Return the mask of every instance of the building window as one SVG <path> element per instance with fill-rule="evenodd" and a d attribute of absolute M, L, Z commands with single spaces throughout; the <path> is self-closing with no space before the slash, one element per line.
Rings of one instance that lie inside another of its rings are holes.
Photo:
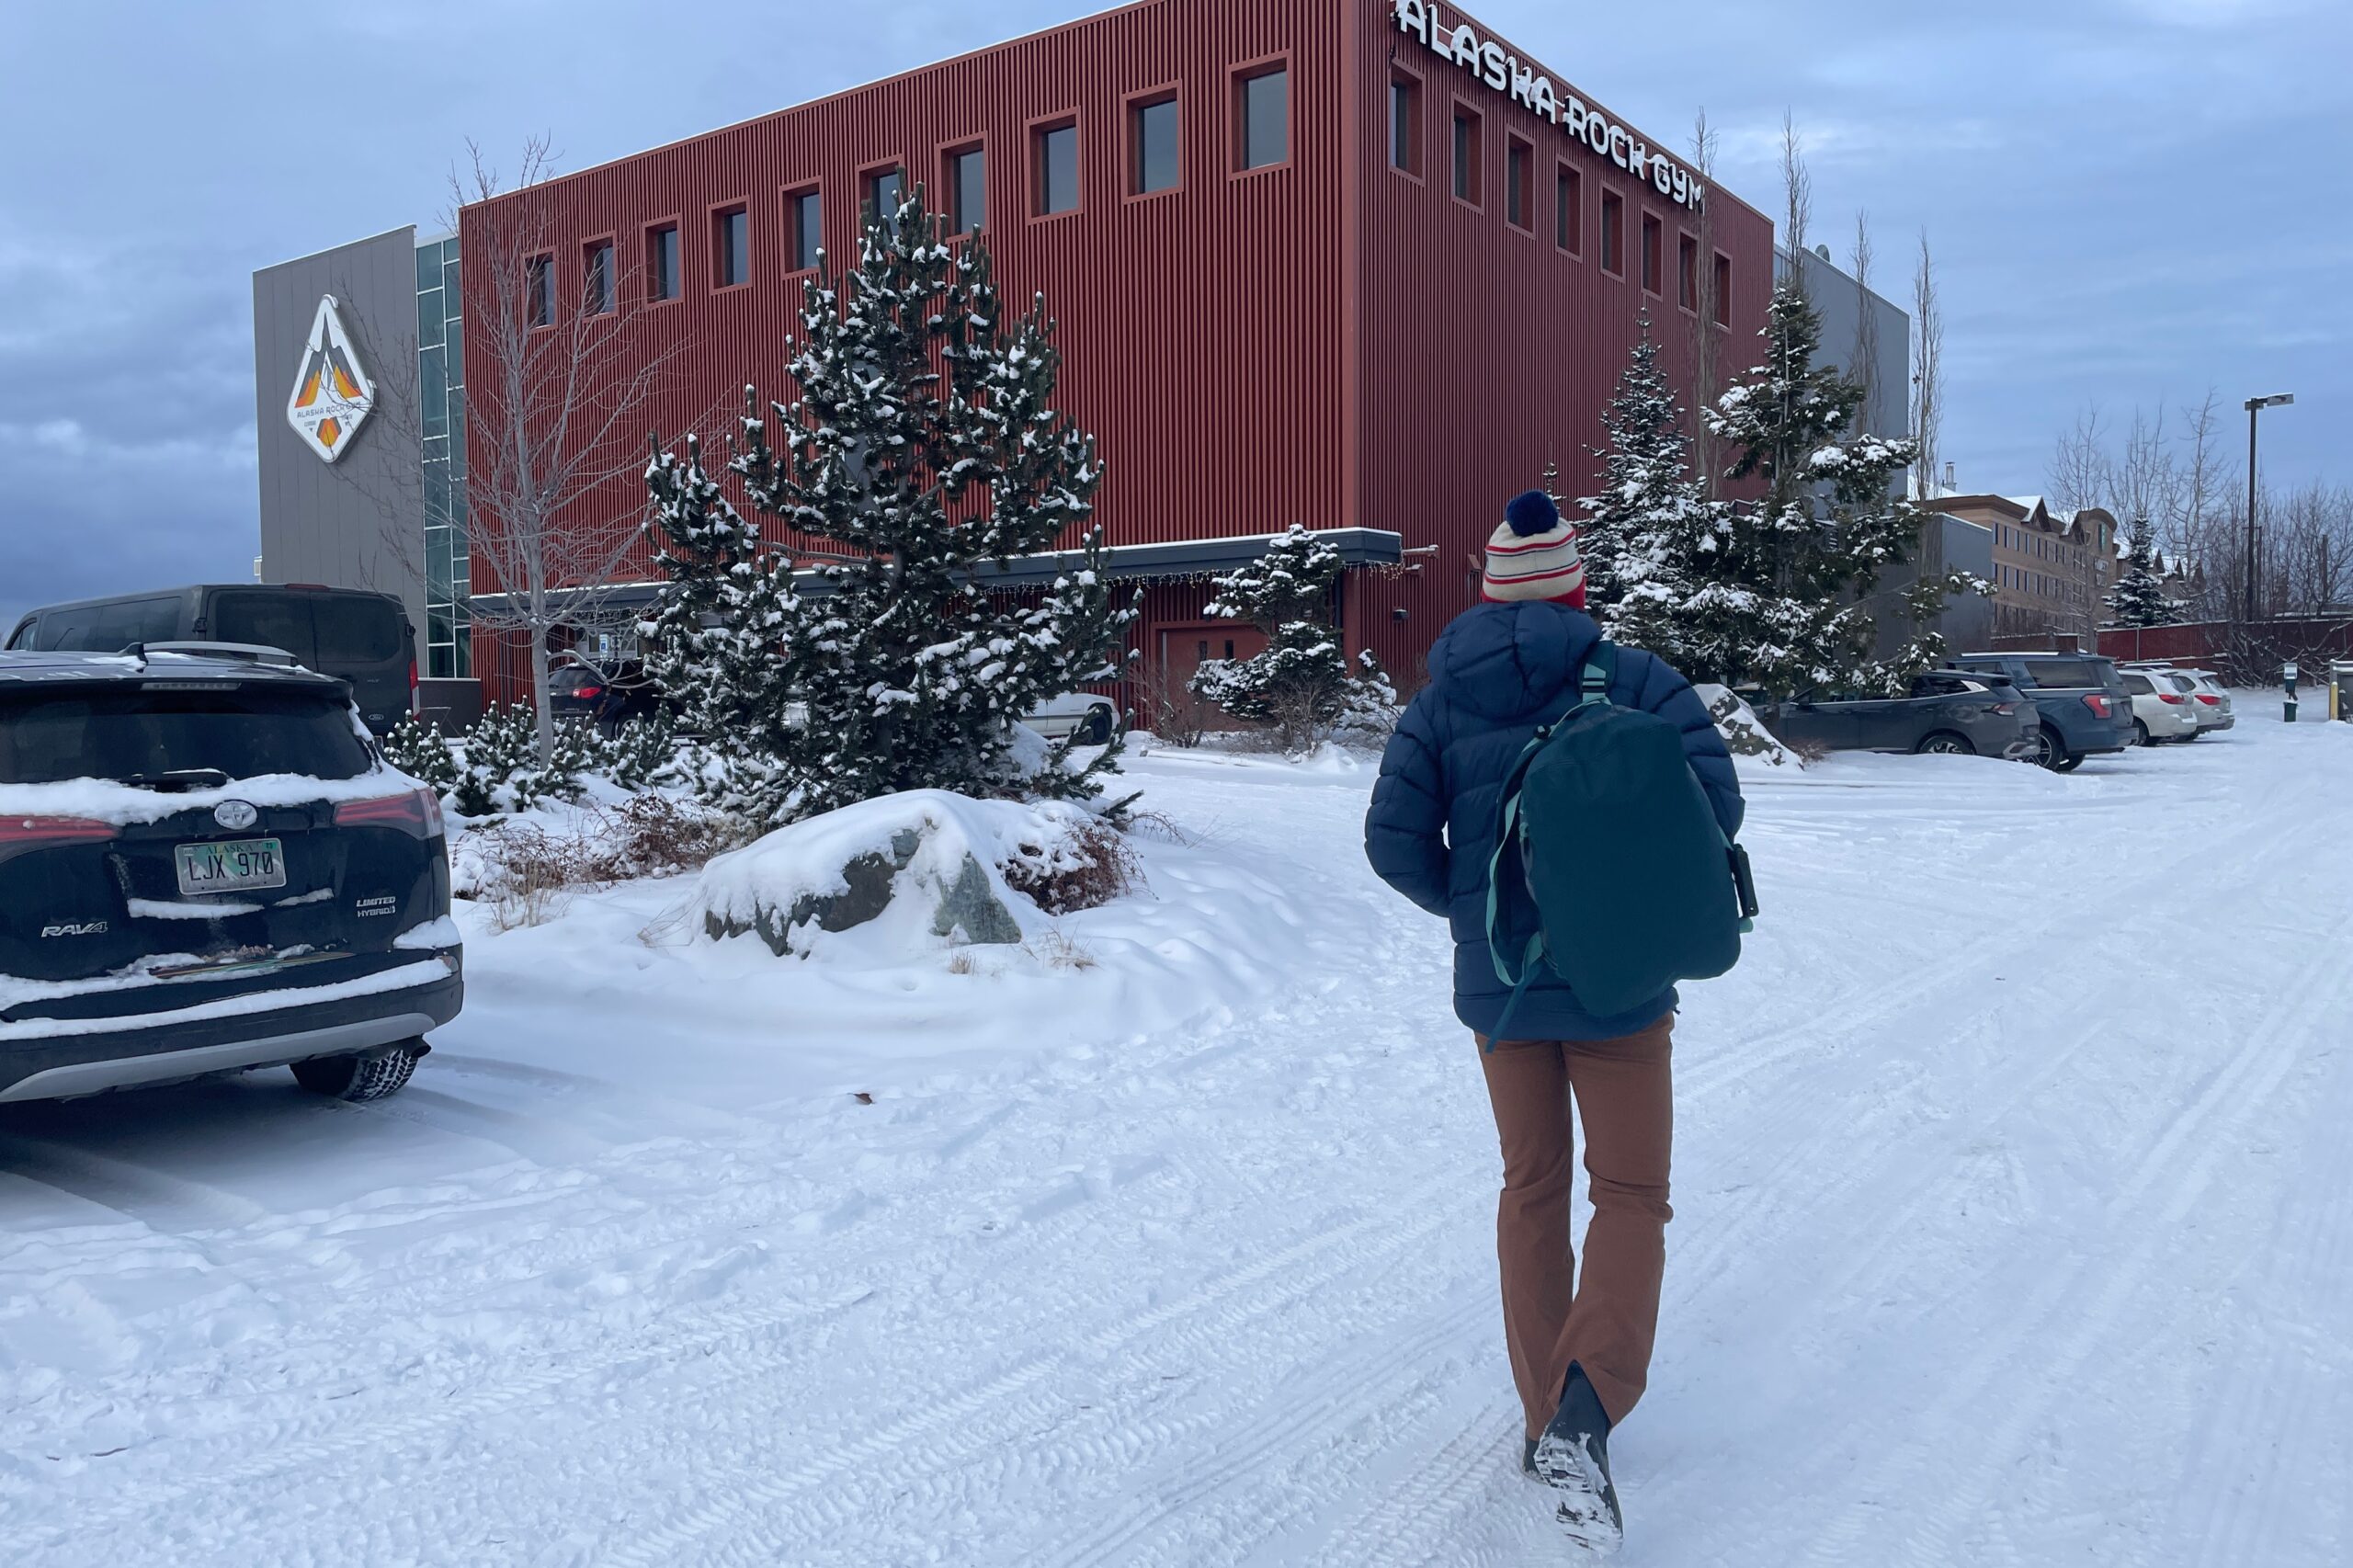
<path fill-rule="evenodd" d="M 1289 159 L 1288 125 L 1288 70 L 1279 65 L 1240 78 L 1236 93 L 1236 140 L 1239 169 L 1246 171 L 1280 165 Z"/>
<path fill-rule="evenodd" d="M 1392 75 L 1390 97 L 1391 146 L 1392 168 L 1416 176 L 1420 174 L 1420 86 L 1418 81 L 1401 71 Z"/>
<path fill-rule="evenodd" d="M 1697 240 L 1692 235 L 1681 234 L 1678 243 L 1678 301 L 1682 309 L 1697 313 L 1699 303 L 1699 249 Z"/>
<path fill-rule="evenodd" d="M 551 256 L 540 256 L 527 259 L 527 308 L 529 324 L 533 327 L 544 327 L 553 324 L 553 283 Z"/>
<path fill-rule="evenodd" d="M 1533 189 L 1532 185 L 1533 146 L 1514 136 L 1507 138 L 1506 165 L 1506 222 L 1516 228 L 1532 231 Z"/>
<path fill-rule="evenodd" d="M 1180 182 L 1179 111 L 1177 99 L 1173 96 L 1135 106 L 1131 112 L 1131 167 L 1130 172 L 1131 191 L 1136 194 L 1152 194 L 1177 189 Z"/>
<path fill-rule="evenodd" d="M 863 183 L 863 217 L 868 225 L 892 221 L 904 202 L 905 187 L 904 168 L 895 166 L 869 173 Z"/>
<path fill-rule="evenodd" d="M 591 315 L 609 314 L 617 308 L 614 266 L 614 244 L 608 240 L 591 243 L 584 251 L 584 309 Z"/>
<path fill-rule="evenodd" d="M 1452 191 L 1457 199 L 1476 207 L 1482 203 L 1481 179 L 1483 128 L 1480 117 L 1473 111 L 1458 105 L 1454 112 L 1452 140 Z"/>
<path fill-rule="evenodd" d="M 1732 320 L 1731 306 L 1733 275 L 1731 258 L 1720 253 L 1714 257 L 1714 290 L 1713 312 L 1716 324 L 1729 328 Z"/>
<path fill-rule="evenodd" d="M 740 205 L 713 214 L 712 252 L 715 287 L 724 289 L 747 283 L 750 279 L 749 234 L 748 209 Z"/>
<path fill-rule="evenodd" d="M 1577 170 L 1563 165 L 1559 166 L 1556 178 L 1556 244 L 1563 250 L 1574 255 L 1582 252 L 1582 176 Z"/>
<path fill-rule="evenodd" d="M 1659 219 L 1645 211 L 1642 221 L 1642 245 L 1643 288 L 1648 293 L 1657 295 L 1663 293 L 1664 281 L 1663 260 L 1663 227 Z"/>
<path fill-rule="evenodd" d="M 1079 206 L 1078 131 L 1075 124 L 1068 123 L 1035 131 L 1036 211 L 1039 215 L 1052 215 L 1076 211 Z"/>
<path fill-rule="evenodd" d="M 822 197 L 819 188 L 811 188 L 787 194 L 784 200 L 789 231 L 787 251 L 793 271 L 813 270 L 820 265 L 823 240 Z"/>
<path fill-rule="evenodd" d="M 657 302 L 678 299 L 680 292 L 679 238 L 677 226 L 674 223 L 656 227 L 648 233 L 647 268 L 649 299 Z"/>
<path fill-rule="evenodd" d="M 951 233 L 964 236 L 979 232 L 985 223 L 985 151 L 976 147 L 949 154 L 947 163 L 947 180 Z"/>
<path fill-rule="evenodd" d="M 1600 266 L 1605 272 L 1622 277 L 1624 270 L 1623 247 L 1624 209 L 1622 196 L 1605 187 L 1601 199 L 1600 240 Z"/>

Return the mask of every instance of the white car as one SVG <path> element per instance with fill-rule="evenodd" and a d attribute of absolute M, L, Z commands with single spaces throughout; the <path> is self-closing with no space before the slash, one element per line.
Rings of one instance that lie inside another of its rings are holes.
<path fill-rule="evenodd" d="M 1027 715 L 1022 722 L 1051 741 L 1075 735 L 1080 744 L 1108 745 L 1119 727 L 1119 710 L 1111 698 L 1081 691 L 1065 694 L 1040 704 Z"/>
<path fill-rule="evenodd" d="M 2228 690 L 2214 673 L 2203 670 L 2189 669 L 2177 672 L 2192 680 L 2195 688 L 2191 694 L 2201 733 L 2208 731 L 2226 731 L 2234 727 L 2235 722 L 2233 702 Z"/>
<path fill-rule="evenodd" d="M 2173 670 L 2153 669 L 2127 669 L 2119 672 L 2131 700 L 2136 744 L 2143 745 L 2194 740 L 2201 730 L 2195 701 L 2177 686 Z"/>

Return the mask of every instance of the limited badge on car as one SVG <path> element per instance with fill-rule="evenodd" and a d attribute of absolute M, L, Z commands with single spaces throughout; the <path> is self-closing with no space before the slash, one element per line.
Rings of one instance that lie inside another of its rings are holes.
<path fill-rule="evenodd" d="M 177 886 L 183 896 L 285 887 L 287 876 L 280 841 L 273 838 L 185 844 L 176 847 Z"/>

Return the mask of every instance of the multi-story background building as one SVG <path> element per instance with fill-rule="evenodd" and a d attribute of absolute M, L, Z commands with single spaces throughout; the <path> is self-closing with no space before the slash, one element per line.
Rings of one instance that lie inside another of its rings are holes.
<path fill-rule="evenodd" d="M 2089 638 L 2108 616 L 2104 599 L 2115 585 L 2120 567 L 2118 520 L 2105 509 L 2091 506 L 2072 513 L 2052 511 L 2042 497 L 1971 494 L 1944 496 L 1933 503 L 1943 511 L 1993 530 L 1995 635 L 2030 637 L 2055 631 Z"/>

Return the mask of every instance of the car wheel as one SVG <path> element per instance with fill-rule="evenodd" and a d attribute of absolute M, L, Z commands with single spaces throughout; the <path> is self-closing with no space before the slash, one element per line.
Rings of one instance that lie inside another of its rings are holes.
<path fill-rule="evenodd" d="M 2046 726 L 2038 728 L 2032 736 L 2033 747 L 2025 759 L 2034 765 L 2054 771 L 2063 771 L 2062 764 L 2067 753 L 2054 732 Z"/>
<path fill-rule="evenodd" d="M 1939 732 L 1925 737 L 1915 748 L 1916 755 L 1942 755 L 1976 756 L 1975 747 L 1963 736 L 1947 732 Z"/>
<path fill-rule="evenodd" d="M 407 1084 L 423 1051 L 422 1040 L 383 1052 L 332 1056 L 294 1063 L 291 1070 L 301 1087 L 316 1094 L 356 1103 L 381 1099 L 397 1092 Z"/>
<path fill-rule="evenodd" d="M 2085 760 L 2085 754 L 2070 753 L 2064 755 L 2057 761 L 2052 765 L 2052 771 L 2063 774 L 2071 773 L 2079 768 Z"/>
<path fill-rule="evenodd" d="M 2133 726 L 2134 733 L 2133 745 L 2140 747 L 2147 747 L 2153 744 L 2153 738 L 2144 722 L 2136 720 Z"/>
<path fill-rule="evenodd" d="M 1115 721 L 1112 711 L 1105 707 L 1090 708 L 1081 729 L 1081 743 L 1091 745 L 1108 745 L 1112 739 Z"/>

